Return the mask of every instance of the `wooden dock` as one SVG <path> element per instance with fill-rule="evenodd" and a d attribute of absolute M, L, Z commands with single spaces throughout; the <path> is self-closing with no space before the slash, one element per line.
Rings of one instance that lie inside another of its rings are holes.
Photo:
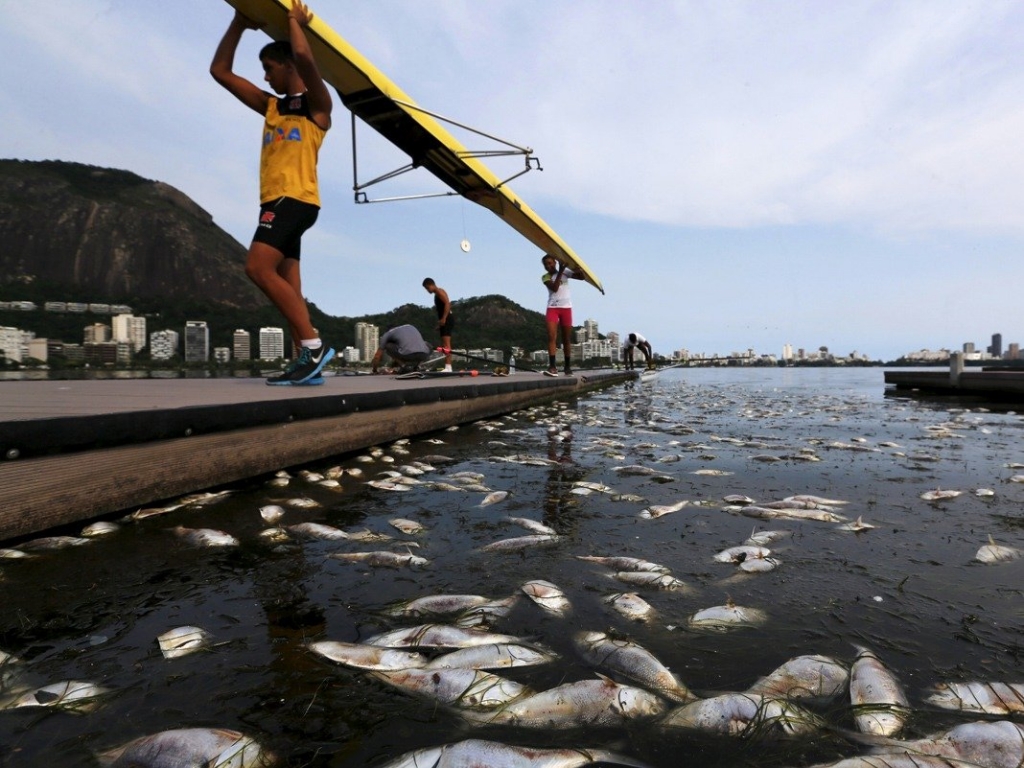
<path fill-rule="evenodd" d="M 535 404 L 635 379 L 635 372 L 599 371 L 570 377 L 551 378 L 532 372 L 503 377 L 486 376 L 398 380 L 389 376 L 337 376 L 316 387 L 269 387 L 259 378 L 92 380 L 0 381 L 0 509 L 0 542 L 188 493 L 459 424 L 503 414 Z"/>
<path fill-rule="evenodd" d="M 978 396 L 1024 403 L 1024 369 L 1014 369 L 984 368 L 980 370 L 966 370 L 961 353 L 951 356 L 948 371 L 920 370 L 884 371 L 885 385 L 892 385 L 898 390 L 916 390 L 922 393 L 959 396 Z"/>

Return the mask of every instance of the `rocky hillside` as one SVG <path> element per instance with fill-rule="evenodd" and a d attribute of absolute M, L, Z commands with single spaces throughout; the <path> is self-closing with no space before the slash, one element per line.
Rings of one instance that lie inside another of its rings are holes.
<path fill-rule="evenodd" d="M 245 248 L 216 225 L 210 215 L 181 192 L 161 182 L 150 181 L 126 171 L 55 161 L 35 162 L 0 159 L 0 283 L 32 283 L 62 288 L 69 294 L 119 301 L 153 298 L 191 299 L 241 307 L 268 303 L 243 274 Z"/>

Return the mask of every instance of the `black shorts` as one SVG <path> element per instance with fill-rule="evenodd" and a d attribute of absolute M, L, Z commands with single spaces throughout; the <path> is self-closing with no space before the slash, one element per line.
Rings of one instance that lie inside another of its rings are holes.
<path fill-rule="evenodd" d="M 451 337 L 454 324 L 454 319 L 453 314 L 449 313 L 448 319 L 446 321 L 443 325 L 439 326 L 439 335 L 442 337 Z"/>
<path fill-rule="evenodd" d="M 301 245 L 301 238 L 305 231 L 312 227 L 318 216 L 319 210 L 317 206 L 287 197 L 283 197 L 260 205 L 260 214 L 258 226 L 253 238 L 253 242 L 259 242 L 272 246 L 281 252 L 285 258 L 300 259 Z"/>

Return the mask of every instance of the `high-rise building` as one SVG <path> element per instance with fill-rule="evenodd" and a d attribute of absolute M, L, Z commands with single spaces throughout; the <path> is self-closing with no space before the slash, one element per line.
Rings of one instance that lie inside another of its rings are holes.
<path fill-rule="evenodd" d="M 276 360 L 284 358 L 284 332 L 282 328 L 276 327 L 264 327 L 259 329 L 260 349 L 260 360 Z"/>
<path fill-rule="evenodd" d="M 379 327 L 373 324 L 360 322 L 356 324 L 356 332 L 355 345 L 359 350 L 361 361 L 366 362 L 371 361 L 378 348 L 379 342 Z"/>
<path fill-rule="evenodd" d="M 174 330 L 166 329 L 151 333 L 149 338 L 150 358 L 156 360 L 166 360 L 171 358 L 178 354 L 180 334 Z"/>
<path fill-rule="evenodd" d="M 146 332 L 146 318 L 134 316 L 130 314 L 117 314 L 112 319 L 112 340 L 116 342 L 129 342 L 132 354 L 136 353 L 147 345 Z"/>
<path fill-rule="evenodd" d="M 1002 336 L 999 332 L 992 335 L 991 345 L 987 348 L 989 353 L 993 358 L 1002 358 L 1003 351 L 1002 346 Z"/>
<path fill-rule="evenodd" d="M 975 352 L 975 344 L 972 342 L 965 342 L 962 347 L 962 351 L 966 354 L 971 354 Z"/>
<path fill-rule="evenodd" d="M 1007 359 L 1012 360 L 1016 360 L 1020 359 L 1020 348 L 1019 343 L 1009 343 L 1006 355 Z"/>
<path fill-rule="evenodd" d="M 84 343 L 101 343 L 111 341 L 111 329 L 108 325 L 100 323 L 95 323 L 84 328 Z"/>
<path fill-rule="evenodd" d="M 214 360 L 218 363 L 228 363 L 231 359 L 231 349 L 227 347 L 214 347 L 213 354 Z"/>
<path fill-rule="evenodd" d="M 583 341 L 594 341 L 598 340 L 599 333 L 598 330 L 598 321 L 591 319 L 586 319 L 583 324 L 584 336 Z"/>
<path fill-rule="evenodd" d="M 185 362 L 207 362 L 209 358 L 209 329 L 205 321 L 186 321 L 185 332 Z"/>
<path fill-rule="evenodd" d="M 249 360 L 252 358 L 251 349 L 251 336 L 249 332 L 243 329 L 237 329 L 233 335 L 233 352 L 235 360 Z"/>
<path fill-rule="evenodd" d="M 791 362 L 794 358 L 794 354 L 792 344 L 787 343 L 783 346 L 782 355 L 782 359 L 787 362 Z"/>

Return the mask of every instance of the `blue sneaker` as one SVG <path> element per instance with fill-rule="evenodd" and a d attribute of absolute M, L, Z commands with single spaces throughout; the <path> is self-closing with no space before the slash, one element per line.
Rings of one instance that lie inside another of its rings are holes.
<path fill-rule="evenodd" d="M 296 386 L 315 386 L 324 384 L 325 381 L 323 376 L 317 375 L 301 383 L 297 382 L 290 382 L 291 385 Z"/>
<path fill-rule="evenodd" d="M 299 356 L 295 370 L 287 377 L 291 384 L 304 384 L 310 379 L 319 375 L 324 367 L 335 356 L 335 350 L 323 342 L 320 347 L 314 350 L 308 347 L 303 347 Z"/>

